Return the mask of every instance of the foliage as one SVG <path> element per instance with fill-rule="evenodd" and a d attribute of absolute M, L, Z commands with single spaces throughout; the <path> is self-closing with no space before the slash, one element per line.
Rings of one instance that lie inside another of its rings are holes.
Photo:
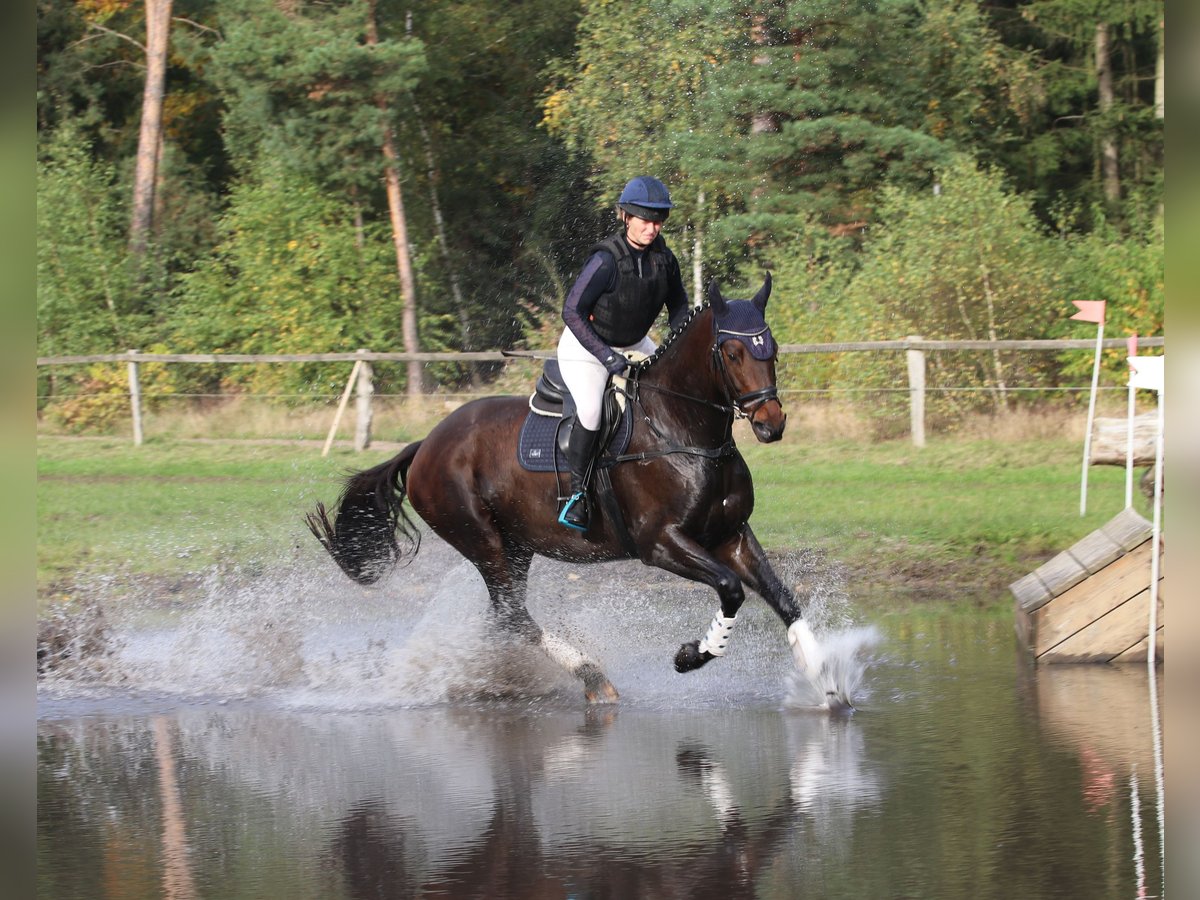
<path fill-rule="evenodd" d="M 1031 194 L 1043 215 L 1065 200 L 1089 211 L 1104 206 L 1099 159 L 1101 143 L 1110 138 L 1118 147 L 1122 200 L 1104 211 L 1107 218 L 1141 215 L 1161 202 L 1163 183 L 1163 120 L 1154 113 L 1154 94 L 1164 8 L 1163 0 L 1025 0 L 1014 5 L 1014 14 L 997 20 L 998 33 L 1007 45 L 1033 50 L 1033 63 L 1045 100 L 1016 145 L 1005 152 L 1005 164 L 1020 190 Z M 1112 109 L 1100 109 L 1095 37 L 1099 25 L 1107 26 L 1110 45 L 1109 60 L 1114 92 Z"/>
<path fill-rule="evenodd" d="M 922 130 L 937 138 L 949 141 L 988 163 L 1002 164 L 1008 160 L 1011 147 L 1020 140 L 1045 104 L 1045 86 L 1036 69 L 1036 61 L 1028 49 L 1008 47 L 990 25 L 984 7 L 970 0 L 930 0 L 908 6 L 907 13 L 913 20 L 913 40 L 903 48 L 918 76 L 909 83 L 901 81 L 892 88 L 918 89 L 899 103 L 923 114 Z"/>
<path fill-rule="evenodd" d="M 696 190 L 707 189 L 711 197 L 718 194 L 719 184 L 695 178 L 695 159 L 689 156 L 688 136 L 717 124 L 704 121 L 703 97 L 713 86 L 714 74 L 729 58 L 739 33 L 739 23 L 730 3 L 697 3 L 692 0 L 667 0 L 633 17 L 620 3 L 584 2 L 575 59 L 560 58 L 547 67 L 553 86 L 543 104 L 542 125 L 575 154 L 586 154 L 595 164 L 591 179 L 598 204 L 611 209 L 623 183 L 637 174 L 652 174 L 674 187 L 680 209 L 675 219 L 694 217 Z"/>
<path fill-rule="evenodd" d="M 1002 177 L 993 170 L 976 168 L 974 161 L 962 157 L 938 172 L 939 191 L 916 192 L 891 186 L 882 193 L 879 226 L 865 242 L 861 270 L 849 281 L 843 301 L 824 312 L 841 340 L 884 340 L 916 335 L 933 340 L 979 340 L 1025 338 L 1043 335 L 1052 316 L 1046 315 L 1068 288 L 1064 268 L 1067 248 L 1042 228 L 1028 202 L 1005 188 Z M 933 421 L 984 406 L 1000 409 L 1012 400 L 1007 387 L 1053 383 L 1054 371 L 1043 358 L 1027 354 L 939 353 L 929 355 L 930 417 Z M 904 358 L 899 355 L 846 359 L 834 382 L 841 385 L 891 387 L 903 383 Z M 894 395 L 874 408 L 881 416 L 903 423 L 904 395 Z M 973 393 L 936 393 L 940 387 L 976 389 Z"/>
<path fill-rule="evenodd" d="M 1106 301 L 1105 337 L 1126 337 L 1132 335 L 1163 335 L 1165 328 L 1165 248 L 1164 221 L 1161 216 L 1134 225 L 1124 234 L 1106 220 L 1099 210 L 1092 214 L 1100 226 L 1088 233 L 1068 235 L 1063 239 L 1069 251 L 1066 262 L 1065 279 L 1070 286 L 1069 299 L 1102 299 Z M 1126 349 L 1104 351 L 1102 362 L 1108 379 L 1117 384 L 1123 383 L 1127 374 Z M 1091 373 L 1092 358 L 1074 354 L 1062 358 L 1062 373 L 1077 379 Z M 1060 322 L 1053 334 L 1057 337 L 1079 337 L 1088 327 L 1068 320 Z"/>
<path fill-rule="evenodd" d="M 113 352 L 134 347 L 144 324 L 136 309 L 125 249 L 126 207 L 116 189 L 116 176 L 110 165 L 92 158 L 89 143 L 79 131 L 69 126 L 59 129 L 37 166 L 37 312 L 39 353 L 48 354 Z"/>
<path fill-rule="evenodd" d="M 910 70 L 906 64 L 912 26 L 905 15 L 907 0 L 818 0 L 814 3 L 760 4 L 752 15 L 748 36 L 733 59 L 720 72 L 720 87 L 709 96 L 710 114 L 732 119 L 733 135 L 722 148 L 706 147 L 711 168 L 735 185 L 747 213 L 728 223 L 734 233 L 746 230 L 752 243 L 784 226 L 791 214 L 813 214 L 829 226 L 866 222 L 871 216 L 871 194 L 885 179 L 915 185 L 927 183 L 931 166 L 947 152 L 940 139 L 921 131 L 918 112 L 889 98 L 888 91 L 902 96 Z"/>
<path fill-rule="evenodd" d="M 645 170 L 668 181 L 679 205 L 666 234 L 687 268 L 696 245 L 704 273 L 735 289 L 775 272 L 775 326 L 785 343 L 904 335 L 1078 336 L 1078 327 L 1035 312 L 1082 297 L 1110 300 L 1109 334 L 1160 333 L 1163 326 L 1163 122 L 1153 104 L 1162 34 L 1162 0 L 1021 0 L 987 7 L 965 0 L 664 1 L 635 11 L 611 0 L 436 0 L 416 6 L 391 0 L 176 0 L 164 112 L 166 130 L 150 268 L 130 273 L 125 260 L 126 197 L 141 108 L 144 5 L 130 0 L 37 0 L 39 353 L 109 352 L 159 342 L 173 350 L 259 349 L 268 352 L 398 347 L 401 339 L 379 143 L 385 125 L 395 133 L 417 289 L 421 349 L 482 349 L 553 338 L 563 297 L 588 245 L 612 226 L 612 198 L 626 178 Z M 997 401 L 999 386 L 1078 377 L 1082 356 L 930 359 L 941 385 L 967 377 L 978 392 L 942 397 L 938 414 Z M 267 372 L 232 367 L 187 381 L 211 389 L 223 375 L 238 389 L 337 394 L 344 371 Z M 861 372 L 883 387 L 902 381 L 900 356 L 876 372 L 859 358 L 813 357 L 782 375 L 796 386 L 847 384 Z M 1113 97 L 1102 109 L 1094 42 L 1099 25 L 1109 34 Z M 1118 150 L 1119 199 L 1106 201 L 1100 153 L 1106 145 Z M 440 385 L 465 382 L 468 369 L 446 364 L 430 371 Z M 380 391 L 395 389 L 405 374 L 380 366 Z M 954 176 L 961 155 L 977 161 L 987 174 Z M 72 388 L 56 375 L 41 386 L 65 394 Z M 368 41 L 368 9 L 374 9 L 379 41 Z M 1119 375 L 1119 353 L 1105 361 Z"/>
<path fill-rule="evenodd" d="M 172 344 L 185 352 L 272 353 L 337 352 L 399 343 L 400 305 L 388 235 L 378 225 L 356 232 L 352 207 L 327 195 L 309 178 L 289 170 L 280 162 L 265 158 L 258 169 L 232 192 L 229 209 L 220 222 L 221 239 L 211 260 L 183 279 L 173 317 Z M 337 393 L 345 376 L 325 364 L 278 367 L 224 367 L 225 387 L 262 391 Z"/>
<path fill-rule="evenodd" d="M 126 423 L 131 416 L 129 375 L 126 364 L 89 364 L 82 375 L 74 378 L 74 393 L 53 398 L 44 411 L 47 417 L 65 431 L 72 433 L 109 432 L 117 425 Z M 168 365 L 161 363 L 139 363 L 138 368 L 138 380 L 144 409 L 152 411 L 161 407 L 163 399 L 175 393 L 175 378 Z M 166 353 L 168 349 L 161 345 L 154 345 L 143 349 L 149 353 Z"/>
<path fill-rule="evenodd" d="M 479 0 L 473 3 L 435 2 L 422 5 L 412 16 L 413 35 L 438 51 L 428 54 L 426 73 L 398 108 L 402 114 L 397 124 L 408 165 L 409 205 L 417 234 L 432 238 L 437 229 L 432 198 L 439 198 L 448 251 L 426 256 L 430 290 L 422 292 L 422 310 L 456 317 L 463 326 L 456 346 L 470 350 L 510 346 L 544 318 L 557 319 L 573 270 L 582 263 L 582 253 L 605 229 L 587 200 L 587 159 L 570 159 L 561 143 L 537 126 L 546 65 L 571 53 L 579 12 L 577 0 L 527 0 L 519 5 L 501 0 Z M 451 278 L 459 280 L 464 308 L 456 308 Z"/>
<path fill-rule="evenodd" d="M 233 158 L 243 167 L 265 153 L 287 160 L 291 167 L 330 184 L 365 189 L 377 183 L 383 168 L 382 137 L 388 114 L 378 101 L 409 91 L 425 65 L 421 42 L 405 38 L 367 43 L 368 12 L 366 0 L 344 0 L 340 2 L 279 4 L 266 0 L 229 0 L 221 10 L 222 39 L 212 50 L 212 79 L 226 96 L 225 137 Z"/>
<path fill-rule="evenodd" d="M 92 142 L 96 155 L 118 165 L 135 153 L 138 137 L 144 73 L 145 3 L 134 0 L 37 0 L 37 107 L 39 136 L 43 137 L 67 122 L 83 130 Z M 213 26 L 218 0 L 173 0 L 173 16 L 163 121 L 169 142 L 185 155 L 187 168 L 198 168 L 218 178 L 225 174 L 223 150 L 220 138 L 219 99 L 206 77 L 207 49 L 218 35 Z"/>
<path fill-rule="evenodd" d="M 846 339 L 837 327 L 838 317 L 830 313 L 841 306 L 848 284 L 860 265 L 860 256 L 851 237 L 833 235 L 814 215 L 802 216 L 796 215 L 792 224 L 777 231 L 778 237 L 759 251 L 758 262 L 772 273 L 773 283 L 769 312 L 772 332 L 780 344 L 826 343 Z M 779 370 L 780 385 L 786 388 L 808 390 L 826 388 L 835 378 L 839 361 L 837 356 L 828 354 L 806 354 L 802 356 L 786 357 Z M 756 274 L 749 274 L 746 295 L 756 288 Z"/>

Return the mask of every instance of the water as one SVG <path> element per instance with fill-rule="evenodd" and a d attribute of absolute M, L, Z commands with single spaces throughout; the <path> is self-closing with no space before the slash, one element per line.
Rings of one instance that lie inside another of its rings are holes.
<path fill-rule="evenodd" d="M 536 564 L 531 607 L 537 619 L 602 661 L 623 698 L 616 707 L 584 708 L 579 686 L 536 654 L 502 646 L 485 626 L 486 596 L 470 569 L 436 543 L 380 590 L 364 591 L 331 574 L 214 576 L 204 601 L 183 612 L 120 588 L 122 603 L 105 605 L 104 644 L 113 651 L 67 667 L 39 683 L 37 832 L 39 897 L 154 897 L 614 897 L 1088 898 L 1158 896 L 1163 886 L 1146 667 L 1046 667 L 1035 671 L 1020 659 L 1008 615 L 911 612 L 859 631 L 836 583 L 827 588 L 815 618 L 857 683 L 853 714 L 811 710 L 779 625 L 755 599 L 743 611 L 727 657 L 687 676 L 673 673 L 670 660 L 680 641 L 698 638 L 713 612 L 709 593 L 635 564 L 589 568 Z"/>

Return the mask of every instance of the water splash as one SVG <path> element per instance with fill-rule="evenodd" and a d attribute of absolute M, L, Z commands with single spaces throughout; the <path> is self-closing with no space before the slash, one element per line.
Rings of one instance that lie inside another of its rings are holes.
<path fill-rule="evenodd" d="M 833 710 L 853 708 L 870 661 L 867 657 L 867 652 L 881 641 L 881 633 L 873 626 L 860 626 L 825 632 L 817 642 L 817 653 L 810 653 L 805 665 L 799 665 L 788 677 L 785 705 L 791 708 L 803 708 Z"/>
<path fill-rule="evenodd" d="M 97 579 L 77 586 L 96 611 L 77 620 L 79 635 L 71 636 L 71 623 L 58 623 L 58 644 L 76 653 L 40 675 L 38 700 L 51 703 L 82 698 L 169 698 L 205 702 L 261 702 L 289 709 L 367 711 L 392 708 L 488 704 L 576 708 L 583 700 L 579 683 L 536 648 L 506 636 L 494 628 L 486 589 L 474 568 L 444 543 L 429 539 L 417 559 L 373 588 L 355 586 L 319 556 L 275 567 L 219 568 L 197 575 L 182 588 L 122 578 Z M 681 642 L 696 638 L 710 618 L 716 599 L 707 589 L 633 562 L 580 567 L 538 559 L 530 574 L 529 610 L 537 622 L 598 661 L 622 693 L 621 706 L 666 709 L 738 705 L 778 706 L 784 691 L 792 699 L 798 690 L 783 683 L 792 665 L 781 624 L 765 604 L 752 597 L 743 608 L 731 653 L 697 672 L 679 676 L 671 662 Z M 815 623 L 845 621 L 845 599 L 820 565 L 799 553 L 780 561 L 780 573 L 792 583 L 804 582 Z"/>

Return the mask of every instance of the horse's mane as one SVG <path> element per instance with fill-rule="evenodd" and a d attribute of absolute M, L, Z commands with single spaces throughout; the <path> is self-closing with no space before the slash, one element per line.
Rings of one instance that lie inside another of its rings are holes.
<path fill-rule="evenodd" d="M 691 308 L 678 330 L 671 331 L 663 341 L 656 349 L 654 353 L 645 359 L 633 364 L 633 368 L 642 371 L 649 369 L 659 362 L 690 328 L 694 322 L 705 310 L 709 309 L 710 305 L 706 299 L 702 304 Z"/>

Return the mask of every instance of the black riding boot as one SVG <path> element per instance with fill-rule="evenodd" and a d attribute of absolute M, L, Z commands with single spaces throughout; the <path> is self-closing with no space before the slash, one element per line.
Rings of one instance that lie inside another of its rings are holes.
<path fill-rule="evenodd" d="M 558 519 L 561 524 L 577 530 L 586 531 L 589 526 L 590 518 L 587 495 L 588 482 L 590 478 L 593 455 L 599 432 L 583 428 L 577 420 L 572 428 L 567 447 L 567 460 L 571 471 L 570 488 L 571 493 Z"/>

